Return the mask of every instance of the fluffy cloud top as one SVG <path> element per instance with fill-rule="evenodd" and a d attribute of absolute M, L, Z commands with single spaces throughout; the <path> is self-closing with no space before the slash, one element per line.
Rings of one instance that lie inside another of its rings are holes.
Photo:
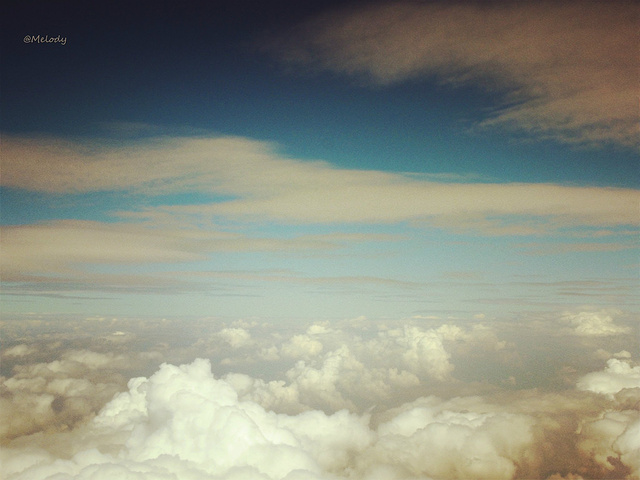
<path fill-rule="evenodd" d="M 513 105 L 501 109 L 486 123 L 511 126 L 572 142 L 595 142 L 608 141 L 637 144 L 637 125 L 636 84 L 637 4 L 625 1 L 597 2 L 500 2 L 488 4 L 473 2 L 440 3 L 399 1 L 386 2 L 340 10 L 302 24 L 274 42 L 270 47 L 283 61 L 314 66 L 350 75 L 364 75 L 383 85 L 414 77 L 435 76 L 443 82 L 455 84 L 479 81 L 487 88 L 510 92 L 507 101 Z"/>
<path fill-rule="evenodd" d="M 85 342 L 101 351 L 85 348 L 62 349 L 47 325 L 41 338 L 45 346 L 53 342 L 57 358 L 46 363 L 37 361 L 42 353 L 32 347 L 21 356 L 4 356 L 17 364 L 10 378 L 2 378 L 2 431 L 1 469 L 6 480 L 100 479 L 104 478 L 224 480 L 362 480 L 419 479 L 636 478 L 638 473 L 638 399 L 640 375 L 631 358 L 609 360 L 607 370 L 580 376 L 575 391 L 564 384 L 562 390 L 500 388 L 510 375 L 530 375 L 529 370 L 513 370 L 512 357 L 501 355 L 507 350 L 527 355 L 556 355 L 542 342 L 538 353 L 522 348 L 532 340 L 525 333 L 517 348 L 500 338 L 512 328 L 523 329 L 524 324 L 505 326 L 482 319 L 483 324 L 443 324 L 424 319 L 375 322 L 361 319 L 277 326 L 258 321 L 227 322 L 207 319 L 185 328 L 185 321 L 88 321 L 83 326 Z M 624 335 L 608 337 L 623 355 L 636 345 Z M 488 360 L 487 368 L 501 370 L 495 381 L 478 373 L 477 358 Z M 595 348 L 567 331 L 564 336 L 585 355 Z M 147 361 L 169 358 L 188 358 L 188 363 L 174 362 L 152 368 Z M 27 345 L 25 332 L 9 330 L 15 346 Z M 132 364 L 150 374 L 123 380 Z M 140 351 L 142 338 L 161 340 L 171 333 L 171 343 L 144 342 L 149 350 Z M 558 374 L 572 355 L 549 367 L 548 375 Z M 247 369 L 251 374 L 230 372 L 222 359 L 229 358 L 234 369 Z M 122 344 L 101 341 L 122 332 Z M 93 339 L 96 327 L 103 335 Z M 606 395 L 585 394 L 585 389 Z M 78 331 L 77 322 L 67 327 Z"/>
<path fill-rule="evenodd" d="M 350 458 L 349 452 L 363 449 L 374 439 L 366 424 L 366 420 L 343 411 L 328 416 L 320 412 L 308 412 L 295 417 L 288 417 L 269 412 L 253 402 L 239 402 L 235 391 L 228 383 L 212 378 L 210 362 L 196 359 L 192 364 L 179 367 L 164 364 L 151 378 L 136 378 L 129 381 L 129 391 L 116 396 L 86 427 L 89 443 L 98 439 L 125 439 L 119 446 L 117 455 L 105 454 L 94 448 L 81 449 L 70 459 L 49 463 L 36 458 L 33 465 L 4 462 L 4 471 L 8 479 L 40 479 L 59 474 L 66 478 L 85 478 L 102 479 L 113 478 L 114 474 L 148 478 L 208 478 L 308 479 L 319 478 L 322 471 L 343 470 Z"/>
<path fill-rule="evenodd" d="M 602 372 L 593 372 L 586 375 L 580 379 L 577 385 L 581 390 L 586 390 L 608 395 L 612 395 L 626 388 L 640 388 L 640 366 L 632 367 L 629 362 L 612 358 L 607 361 L 607 366 Z"/>
<path fill-rule="evenodd" d="M 402 407 L 397 416 L 378 427 L 379 441 L 366 457 L 367 470 L 375 471 L 378 465 L 394 465 L 398 473 L 439 478 L 509 479 L 515 476 L 517 462 L 524 458 L 525 451 L 533 441 L 531 429 L 534 420 L 525 416 L 517 415 L 448 410 L 438 399 L 426 399 Z"/>
<path fill-rule="evenodd" d="M 591 311 L 585 311 L 577 313 L 566 313 L 562 318 L 562 322 L 571 326 L 576 335 L 583 336 L 608 336 L 624 334 L 632 331 L 629 327 L 618 325 L 614 322 L 610 312 L 604 311 L 595 312 Z"/>
<path fill-rule="evenodd" d="M 165 364 L 152 377 L 131 379 L 128 391 L 118 395 L 102 409 L 100 413 L 83 428 L 82 443 L 73 445 L 75 453 L 70 459 L 53 461 L 43 453 L 22 454 L 20 463 L 5 456 L 18 452 L 5 452 L 3 465 L 7 480 L 56 478 L 97 479 L 113 478 L 114 474 L 137 478 L 205 478 L 238 479 L 250 478 L 290 480 L 344 478 L 346 470 L 361 471 L 362 478 L 375 478 L 383 470 L 451 478 L 511 479 L 515 470 L 514 462 L 532 439 L 529 419 L 510 415 L 446 410 L 439 399 L 428 400 L 421 406 L 409 405 L 389 421 L 380 426 L 377 433 L 370 429 L 368 416 L 356 416 L 343 410 L 329 415 L 319 411 L 308 411 L 295 416 L 288 416 L 267 411 L 256 403 L 239 401 L 236 391 L 227 382 L 213 378 L 208 360 L 196 360 L 191 364 L 178 367 Z M 116 442 L 116 454 L 104 453 L 97 442 Z"/>
<path fill-rule="evenodd" d="M 234 348 L 237 348 L 253 344 L 252 343 L 251 336 L 249 332 L 242 328 L 225 328 L 217 334 Z"/>
<path fill-rule="evenodd" d="M 368 480 L 388 478 L 495 479 L 512 479 L 536 472 L 544 450 L 539 442 L 547 435 L 553 435 L 554 423 L 545 425 L 528 413 L 511 413 L 478 397 L 459 398 L 445 401 L 435 397 L 424 397 L 386 412 L 383 421 L 373 428 L 369 415 L 358 415 L 342 410 L 328 414 L 314 409 L 291 416 L 270 411 L 253 401 L 241 400 L 233 383 L 213 377 L 209 360 L 198 359 L 181 367 L 165 364 L 149 378 L 139 377 L 129 381 L 128 390 L 115 396 L 93 419 L 73 432 L 57 434 L 53 440 L 58 448 L 72 453 L 62 458 L 36 446 L 41 437 L 29 447 L 15 445 L 0 452 L 4 476 L 7 480 L 74 479 L 140 478 L 151 479 L 180 478 L 234 480 L 246 479 L 275 480 L 325 480 L 346 478 Z M 592 452 L 594 461 L 611 474 L 636 468 L 638 415 L 632 411 L 608 412 L 603 418 L 585 422 L 579 436 L 581 452 Z M 561 420 L 564 399 L 555 397 Z M 545 406 L 546 414 L 553 414 L 550 404 Z M 551 429 L 544 435 L 541 429 Z"/>
<path fill-rule="evenodd" d="M 122 355 L 99 353 L 87 350 L 71 350 L 62 355 L 60 359 L 50 362 L 16 366 L 14 375 L 7 379 L 0 377 L 3 381 L 0 385 L 0 439 L 4 440 L 42 430 L 65 428 L 72 427 L 95 411 L 121 388 L 125 382 L 119 371 L 126 366 L 128 359 Z M 19 345 L 8 351 L 16 349 Z"/>

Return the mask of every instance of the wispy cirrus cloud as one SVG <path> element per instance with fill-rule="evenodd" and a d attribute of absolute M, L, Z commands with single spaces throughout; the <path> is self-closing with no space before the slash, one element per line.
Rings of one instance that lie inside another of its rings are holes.
<path fill-rule="evenodd" d="M 132 223 L 106 223 L 91 221 L 66 220 L 34 225 L 5 226 L 1 227 L 3 256 L 0 264 L 3 280 L 7 282 L 35 281 L 44 282 L 59 282 L 65 278 L 85 282 L 107 284 L 118 278 L 117 284 L 131 284 L 136 278 L 147 285 L 151 284 L 166 285 L 173 280 L 146 276 L 141 273 L 132 276 L 120 275 L 116 276 L 103 272 L 93 275 L 87 271 L 87 267 L 99 265 L 124 266 L 128 265 L 173 264 L 206 260 L 211 253 L 251 252 L 285 252 L 319 250 L 335 250 L 351 243 L 394 238 L 382 236 L 358 234 L 350 235 L 304 235 L 292 238 L 251 237 L 238 233 L 184 227 L 158 228 Z"/>
<path fill-rule="evenodd" d="M 634 249 L 639 247 L 634 243 L 626 243 L 604 242 L 600 243 L 594 242 L 585 242 L 583 243 L 548 244 L 533 243 L 521 246 L 525 249 L 525 254 L 530 255 L 559 255 L 569 253 L 575 253 L 616 252 L 626 250 Z"/>
<path fill-rule="evenodd" d="M 288 65 L 328 70 L 369 80 L 384 85 L 421 77 L 435 77 L 444 83 L 456 85 L 477 82 L 488 90 L 505 93 L 505 104 L 482 123 L 486 126 L 508 127 L 572 143 L 592 143 L 609 142 L 637 145 L 637 33 L 638 5 L 625 1 L 597 2 L 494 2 L 487 4 L 475 2 L 452 2 L 448 3 L 400 1 L 377 3 L 334 11 L 312 19 L 271 40 L 266 48 Z"/>
<path fill-rule="evenodd" d="M 207 285 L 217 292 L 224 282 L 251 284 L 288 284 L 308 288 L 344 290 L 346 284 L 372 292 L 378 285 L 409 290 L 417 286 L 387 269 L 384 273 L 349 270 L 310 274 L 304 267 L 292 267 L 302 275 L 235 276 L 206 275 L 206 271 L 222 271 L 229 268 L 207 264 L 217 256 L 251 251 L 300 259 L 306 255 L 327 255 L 353 255 L 355 245 L 377 243 L 379 249 L 356 255 L 387 255 L 395 251 L 417 231 L 427 228 L 503 237 L 584 234 L 584 241 L 563 244 L 561 252 L 540 252 L 547 244 L 525 244 L 526 253 L 551 253 L 615 251 L 634 247 L 630 239 L 638 222 L 639 191 L 630 189 L 523 183 L 439 182 L 411 174 L 337 168 L 326 162 L 292 159 L 279 154 L 273 145 L 240 137 L 162 137 L 117 147 L 60 140 L 7 137 L 3 145 L 2 186 L 50 194 L 52 202 L 81 202 L 83 193 L 118 192 L 132 196 L 101 220 L 58 219 L 43 223 L 2 226 L 2 273 L 7 293 L 30 292 L 45 296 L 52 287 L 67 293 L 100 289 L 107 291 L 166 291 L 172 287 L 199 291 Z M 610 243 L 589 243 L 590 233 L 595 237 L 612 236 Z M 186 271 L 200 262 L 198 273 Z M 174 203 L 173 193 L 182 195 Z"/>
<path fill-rule="evenodd" d="M 47 193 L 75 193 L 128 190 L 155 195 L 177 192 L 203 191 L 225 193 L 230 185 L 243 185 L 249 189 L 258 187 L 259 183 L 255 175 L 249 175 L 251 169 L 263 163 L 280 160 L 271 171 L 273 178 L 265 178 L 263 184 L 286 172 L 288 164 L 293 162 L 277 156 L 271 144 L 238 137 L 195 138 L 183 137 L 155 137 L 142 142 L 116 147 L 96 142 L 77 142 L 56 138 L 30 138 L 5 136 L 3 143 L 2 185 Z"/>
<path fill-rule="evenodd" d="M 220 196 L 221 200 L 195 205 L 171 205 L 150 208 L 148 215 L 164 214 L 173 219 L 190 215 L 202 218 L 229 218 L 239 220 L 265 220 L 297 224 L 368 223 L 389 223 L 427 220 L 437 226 L 466 228 L 503 234 L 529 234 L 535 231 L 566 226 L 609 226 L 637 224 L 639 195 L 634 189 L 567 186 L 551 184 L 511 183 L 449 183 L 435 182 L 400 173 L 340 169 L 321 161 L 302 161 L 279 155 L 272 145 L 244 138 L 213 137 L 183 138 L 159 139 L 117 148 L 82 145 L 70 142 L 9 138 L 5 140 L 2 185 L 10 187 L 53 193 L 74 193 L 104 191 L 129 191 L 151 196 L 175 192 L 200 192 Z M 496 217 L 499 225 L 506 219 L 507 228 L 496 224 Z"/>

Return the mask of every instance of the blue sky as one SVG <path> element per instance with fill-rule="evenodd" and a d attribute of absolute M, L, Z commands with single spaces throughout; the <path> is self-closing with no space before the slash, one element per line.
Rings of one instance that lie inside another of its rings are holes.
<path fill-rule="evenodd" d="M 502 317 L 532 310 L 555 311 L 585 305 L 637 312 L 638 262 L 637 239 L 638 208 L 637 111 L 632 49 L 621 40 L 630 28 L 631 3 L 553 5 L 331 2 L 266 2 L 257 7 L 241 1 L 177 6 L 170 3 L 86 6 L 72 2 L 55 5 L 28 2 L 3 7 L 12 23 L 3 28 L 2 171 L 3 310 L 7 312 L 196 316 L 200 315 L 329 318 L 492 315 Z M 25 35 L 67 39 L 57 43 L 24 43 Z"/>

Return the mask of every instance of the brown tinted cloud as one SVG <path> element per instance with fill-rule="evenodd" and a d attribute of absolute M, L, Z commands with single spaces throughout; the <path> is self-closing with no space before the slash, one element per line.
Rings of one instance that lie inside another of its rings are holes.
<path fill-rule="evenodd" d="M 169 138 L 117 148 L 93 145 L 91 149 L 75 142 L 11 137 L 5 140 L 2 185 L 29 190 L 56 193 L 75 193 L 109 191 L 122 191 L 151 196 L 177 192 L 195 192 L 223 196 L 222 200 L 206 204 L 158 207 L 147 213 L 157 219 L 161 215 L 175 223 L 180 219 L 196 217 L 207 224 L 218 217 L 245 220 L 268 219 L 288 223 L 388 223 L 428 219 L 438 226 L 467 228 L 501 234 L 526 234 L 560 226 L 596 226 L 636 224 L 638 219 L 638 192 L 633 189 L 567 186 L 550 184 L 512 183 L 453 183 L 435 182 L 403 174 L 371 170 L 350 170 L 336 168 L 325 162 L 300 161 L 277 154 L 271 145 L 245 138 Z M 506 217 L 516 218 L 517 225 L 507 221 L 502 224 Z M 134 214 L 126 212 L 122 215 L 135 218 Z"/>
<path fill-rule="evenodd" d="M 455 85 L 478 81 L 486 90 L 504 93 L 505 104 L 481 124 L 488 126 L 509 127 L 566 142 L 593 144 L 608 142 L 637 145 L 638 6 L 632 2 L 475 2 L 400 2 L 380 3 L 338 11 L 310 20 L 271 42 L 268 49 L 287 64 L 323 69 L 367 79 L 378 84 L 388 84 L 419 77 L 436 77 L 440 82 Z"/>
<path fill-rule="evenodd" d="M 7 480 L 59 478 L 194 478 L 283 480 L 461 479 L 638 478 L 640 375 L 637 354 L 637 327 L 623 328 L 619 313 L 605 318 L 603 312 L 583 310 L 553 317 L 504 322 L 482 319 L 441 322 L 422 319 L 375 322 L 363 318 L 279 326 L 259 320 L 219 320 L 79 319 L 67 322 L 52 318 L 23 318 L 3 323 L 9 347 L 3 353 L 3 360 L 14 367 L 1 381 L 2 429 L 0 460 Z M 606 340 L 614 353 L 607 353 L 592 342 L 600 333 L 574 335 L 584 324 L 607 326 Z M 557 330 L 566 354 L 559 356 L 552 337 L 532 333 L 528 327 L 537 321 L 536 331 Z M 35 334 L 31 322 L 43 333 Z"/>

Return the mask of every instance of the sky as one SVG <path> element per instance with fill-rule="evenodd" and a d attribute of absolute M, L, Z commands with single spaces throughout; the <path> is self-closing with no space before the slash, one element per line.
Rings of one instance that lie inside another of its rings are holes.
<path fill-rule="evenodd" d="M 540 478 L 544 479 L 639 478 L 639 263 L 640 173 L 638 161 L 637 6 L 634 2 L 378 1 L 43 2 L 27 0 L 2 4 L 0 218 L 1 403 L 0 460 L 8 478 L 340 479 Z"/>

